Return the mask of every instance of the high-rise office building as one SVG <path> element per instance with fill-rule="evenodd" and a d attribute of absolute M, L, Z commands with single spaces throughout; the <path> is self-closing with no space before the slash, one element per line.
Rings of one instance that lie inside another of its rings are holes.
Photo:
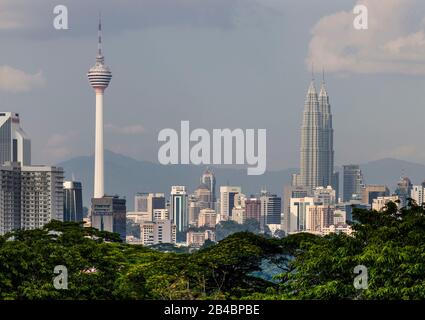
<path fill-rule="evenodd" d="M 401 203 L 397 203 L 398 200 L 400 200 L 398 196 L 397 195 L 393 195 L 391 196 L 378 197 L 374 199 L 373 198 L 372 206 L 372 210 L 375 210 L 379 212 L 384 210 L 386 205 L 390 202 L 392 202 L 396 203 L 399 208 L 401 205 Z"/>
<path fill-rule="evenodd" d="M 19 113 L 5 112 L 0 112 L 0 166 L 6 162 L 18 162 L 22 165 L 27 166 L 31 164 L 31 141 L 20 125 Z"/>
<path fill-rule="evenodd" d="M 356 200 L 361 198 L 362 192 L 363 186 L 364 188 L 362 171 L 358 165 L 343 165 L 343 202 L 349 201 L 353 199 Z"/>
<path fill-rule="evenodd" d="M 230 218 L 232 214 L 232 209 L 234 208 L 235 204 L 235 197 L 236 195 L 241 193 L 241 187 L 237 186 L 220 186 L 220 220 L 226 220 Z"/>
<path fill-rule="evenodd" d="M 253 197 L 250 198 L 245 200 L 245 205 L 246 219 L 252 219 L 257 220 L 259 224 L 261 220 L 261 200 L 257 198 Z"/>
<path fill-rule="evenodd" d="M 170 201 L 170 214 L 177 229 L 177 233 L 181 233 L 186 231 L 188 227 L 188 197 L 185 186 L 172 186 L 171 190 Z"/>
<path fill-rule="evenodd" d="M 332 117 L 328 94 L 326 88 L 324 80 L 318 97 L 313 79 L 310 85 L 306 96 L 301 131 L 300 166 L 301 170 L 299 175 L 293 177 L 293 185 L 303 186 L 311 190 L 316 187 L 321 186 L 326 187 L 330 185 L 336 189 L 336 180 L 334 170 L 333 130 L 332 121 Z"/>
<path fill-rule="evenodd" d="M 246 221 L 246 209 L 245 207 L 237 206 L 232 209 L 232 215 L 231 217 L 232 221 L 233 221 L 239 224 L 244 224 Z"/>
<path fill-rule="evenodd" d="M 300 186 L 299 186 L 288 185 L 284 187 L 283 194 L 283 229 L 286 233 L 290 232 L 291 219 L 290 208 L 291 202 L 291 198 L 302 198 L 306 197 L 311 193 L 307 188 Z"/>
<path fill-rule="evenodd" d="M 305 230 L 313 232 L 321 232 L 323 228 L 326 228 L 334 224 L 334 216 L 335 206 L 331 205 L 316 204 L 309 207 L 306 213 L 306 226 Z"/>
<path fill-rule="evenodd" d="M 335 185 L 334 176 L 334 160 L 333 137 L 333 130 L 331 108 L 329 101 L 329 96 L 327 92 L 324 78 L 324 74 L 323 77 L 321 88 L 319 95 L 319 110 L 321 122 L 320 126 L 321 128 L 321 138 L 322 142 L 319 141 L 320 152 L 319 173 L 319 184 L 315 187 L 320 186 L 325 187 L 329 186 L 333 186 L 335 190 L 337 189 Z"/>
<path fill-rule="evenodd" d="M 104 195 L 104 123 L 103 118 L 104 109 L 103 104 L 104 90 L 108 87 L 112 77 L 112 74 L 110 70 L 105 64 L 102 52 L 101 29 L 101 22 L 99 18 L 98 33 L 98 52 L 95 66 L 90 69 L 87 75 L 90 83 L 96 94 L 96 119 L 95 142 L 94 190 L 94 198 L 102 198 Z"/>
<path fill-rule="evenodd" d="M 379 197 L 382 197 L 389 196 L 389 190 L 387 186 L 383 185 L 366 185 L 362 190 L 362 203 L 371 205 L 373 203 L 373 199 L 375 199 Z"/>
<path fill-rule="evenodd" d="M 196 195 L 193 194 L 188 197 L 188 224 L 191 226 L 197 226 L 198 224 L 198 218 L 201 208 L 200 203 Z"/>
<path fill-rule="evenodd" d="M 213 208 L 213 198 L 212 193 L 209 188 L 206 184 L 200 184 L 194 192 L 194 194 L 198 202 L 201 209 L 208 208 L 214 209 Z"/>
<path fill-rule="evenodd" d="M 315 201 L 313 197 L 304 197 L 300 198 L 290 198 L 290 214 L 288 228 L 286 232 L 289 233 L 298 232 L 307 230 L 307 214 L 310 207 L 315 205 Z"/>
<path fill-rule="evenodd" d="M 33 229 L 40 228 L 52 220 L 58 220 L 63 221 L 64 199 L 63 183 L 64 179 L 64 172 L 62 168 L 49 166 L 21 166 L 21 228 L 26 229 Z"/>
<path fill-rule="evenodd" d="M 325 205 L 335 205 L 337 201 L 336 197 L 336 193 L 334 189 L 333 190 L 331 186 L 329 186 L 325 188 L 323 187 L 316 187 L 313 191 L 313 195 L 316 201 L 321 203 Z"/>
<path fill-rule="evenodd" d="M 122 198 L 118 196 L 109 196 L 105 195 L 100 198 L 92 198 L 91 219 L 91 226 L 101 231 L 106 231 L 111 232 L 118 233 L 124 242 L 126 238 L 126 199 Z"/>
<path fill-rule="evenodd" d="M 140 224 L 140 236 L 141 244 L 146 246 L 150 245 L 154 245 L 164 243 L 176 243 L 176 225 L 172 224 L 171 220 L 158 220 L 156 221 L 145 221 Z"/>
<path fill-rule="evenodd" d="M 139 212 L 144 213 L 151 217 L 149 221 L 152 221 L 152 216 L 154 210 L 157 209 L 165 209 L 165 194 L 163 193 L 137 193 L 135 196 L 134 202 L 135 212 Z"/>
<path fill-rule="evenodd" d="M 63 183 L 64 195 L 64 216 L 63 221 L 70 221 L 79 222 L 83 221 L 83 211 L 82 190 L 82 186 L 81 182 L 73 181 L 66 181 Z"/>
<path fill-rule="evenodd" d="M 401 177 L 399 182 L 397 183 L 397 187 L 395 191 L 395 193 L 399 198 L 400 202 L 400 206 L 403 207 L 407 205 L 407 200 L 410 196 L 411 191 L 413 186 L 409 178 L 407 177 Z"/>
<path fill-rule="evenodd" d="M 154 209 L 153 212 L 153 221 L 164 220 L 171 220 L 169 216 L 169 214 L 168 209 Z"/>
<path fill-rule="evenodd" d="M 214 228 L 216 224 L 216 218 L 217 216 L 215 211 L 216 210 L 207 208 L 208 209 L 202 209 L 200 212 L 198 220 L 198 227 L 209 227 Z"/>
<path fill-rule="evenodd" d="M 410 196 L 414 201 L 415 199 L 416 204 L 422 207 L 425 201 L 424 192 L 425 192 L 424 187 L 423 185 L 416 185 L 412 187 L 412 188 Z"/>
<path fill-rule="evenodd" d="M 260 226 L 264 226 L 264 224 L 281 224 L 281 214 L 282 216 L 281 207 L 281 198 L 274 194 L 271 194 L 263 189 L 260 196 L 261 206 L 261 216 L 262 218 L 260 222 Z"/>
<path fill-rule="evenodd" d="M 6 162 L 4 165 L 0 165 L 0 235 L 3 235 L 8 232 L 21 228 L 21 166 L 17 163 Z"/>
<path fill-rule="evenodd" d="M 213 172 L 210 168 L 206 168 L 208 169 L 205 171 L 201 177 L 201 184 L 206 185 L 211 193 L 210 203 L 209 208 L 215 209 L 216 201 L 216 181 L 215 176 Z"/>

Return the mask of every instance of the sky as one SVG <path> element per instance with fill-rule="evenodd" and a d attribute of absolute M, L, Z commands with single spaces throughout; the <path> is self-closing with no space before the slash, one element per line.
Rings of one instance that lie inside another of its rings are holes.
<path fill-rule="evenodd" d="M 323 67 L 333 115 L 335 159 L 336 165 L 365 162 L 391 157 L 425 164 L 425 141 L 423 137 L 423 121 L 425 114 L 425 2 L 420 0 L 208 0 L 55 0 L 0 0 L 0 111 L 20 112 L 23 129 L 32 137 L 33 163 L 54 164 L 79 156 L 94 154 L 94 136 L 95 97 L 86 77 L 87 70 L 94 64 L 97 46 L 97 12 L 102 11 L 103 29 L 103 50 L 107 65 L 112 69 L 113 77 L 105 96 L 105 148 L 141 160 L 157 162 L 159 131 L 165 128 L 179 129 L 181 120 L 189 120 L 192 128 L 218 128 L 267 129 L 267 169 L 272 170 L 299 167 L 300 128 L 306 92 L 311 79 L 311 64 L 315 66 L 316 87 L 320 86 Z M 367 5 L 369 26 L 368 30 L 355 30 L 353 9 L 356 4 Z M 55 5 L 65 5 L 68 9 L 69 30 L 56 30 L 53 26 Z"/>

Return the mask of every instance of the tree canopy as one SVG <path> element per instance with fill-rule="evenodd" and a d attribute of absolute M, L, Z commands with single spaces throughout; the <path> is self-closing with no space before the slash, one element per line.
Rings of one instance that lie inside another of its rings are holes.
<path fill-rule="evenodd" d="M 89 228 L 84 228 L 78 223 L 53 221 L 38 230 L 15 231 L 0 237 L 0 299 L 421 299 L 425 298 L 425 214 L 423 208 L 410 201 L 408 207 L 400 209 L 392 202 L 381 212 L 357 209 L 352 212 L 356 222 L 352 226 L 354 233 L 350 236 L 343 234 L 333 234 L 322 237 L 306 233 L 293 234 L 281 239 L 266 237 L 246 231 L 231 234 L 216 244 L 208 243 L 198 251 L 177 250 L 171 245 L 161 244 L 162 251 L 142 246 L 121 243 L 118 235 Z M 68 273 L 68 290 L 54 289 L 53 280 L 56 276 L 53 269 L 58 265 L 66 266 Z M 368 273 L 368 289 L 356 289 L 353 284 L 355 276 L 354 269 L 357 265 L 365 265 Z"/>

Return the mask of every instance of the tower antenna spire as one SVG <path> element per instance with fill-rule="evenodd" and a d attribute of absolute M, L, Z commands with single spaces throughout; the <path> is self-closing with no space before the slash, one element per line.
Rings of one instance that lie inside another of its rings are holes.
<path fill-rule="evenodd" d="M 325 84 L 325 69 L 326 68 L 322 67 L 322 83 Z"/>
<path fill-rule="evenodd" d="M 98 30 L 98 55 L 101 56 L 102 56 L 102 33 L 101 16 L 101 11 L 99 11 L 99 15 Z"/>

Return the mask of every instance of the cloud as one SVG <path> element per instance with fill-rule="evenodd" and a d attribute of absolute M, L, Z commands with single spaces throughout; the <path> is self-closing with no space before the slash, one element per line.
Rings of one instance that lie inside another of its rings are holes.
<path fill-rule="evenodd" d="M 380 73 L 417 74 L 425 74 L 425 26 L 424 21 L 416 23 L 414 18 L 420 8 L 417 0 L 386 0 L 384 6 L 380 0 L 363 0 L 356 3 L 365 5 L 368 9 L 368 16 L 369 28 L 365 30 L 356 30 L 353 25 L 354 16 L 352 8 L 348 11 L 343 11 L 324 17 L 317 22 L 312 31 L 312 38 L 309 44 L 309 50 L 306 63 L 309 67 L 313 63 L 323 65 L 328 72 L 369 74 Z"/>
<path fill-rule="evenodd" d="M 137 135 L 141 134 L 146 131 L 145 130 L 143 126 L 137 124 L 135 125 L 119 126 L 111 124 L 106 124 L 105 127 L 106 130 L 111 132 L 113 133 L 125 135 Z"/>
<path fill-rule="evenodd" d="M 389 148 L 384 148 L 375 155 L 374 159 L 378 160 L 379 159 L 387 158 L 406 159 L 415 159 L 415 161 L 421 162 L 425 161 L 425 151 L 421 146 L 409 144 L 402 144 L 398 145 L 387 147 Z"/>
<path fill-rule="evenodd" d="M 51 159 L 55 161 L 62 160 L 68 157 L 73 154 L 73 149 L 71 145 L 78 137 L 79 133 L 75 131 L 71 131 L 66 133 L 58 133 L 54 134 L 48 138 L 45 150 L 47 154 Z"/>
<path fill-rule="evenodd" d="M 43 86 L 45 83 L 45 79 L 41 71 L 35 74 L 29 74 L 17 69 L 11 67 L 3 64 L 0 68 L 0 91 L 10 92 L 14 93 L 25 92 L 29 91 L 34 88 Z"/>
<path fill-rule="evenodd" d="M 6 11 L 1 10 L 2 7 L 0 7 L 0 30 L 9 30 L 18 29 L 24 26 L 25 24 L 21 16 L 19 16 L 16 12 Z"/>

